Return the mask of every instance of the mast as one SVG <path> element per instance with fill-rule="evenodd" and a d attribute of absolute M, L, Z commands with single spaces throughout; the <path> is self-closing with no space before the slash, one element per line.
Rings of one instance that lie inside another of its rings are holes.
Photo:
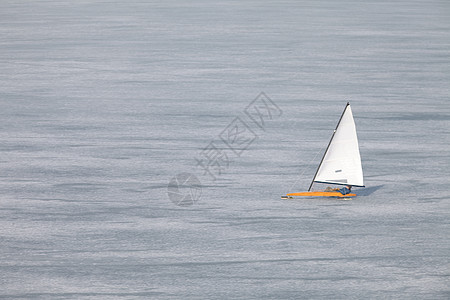
<path fill-rule="evenodd" d="M 326 154 L 330 146 L 336 132 L 343 117 L 348 106 L 350 105 L 348 101 L 344 109 L 344 110 L 341 115 L 339 120 L 334 131 L 325 151 L 320 163 L 316 171 L 312 181 L 308 189 L 308 191 L 310 191 L 315 179 L 320 168 L 322 164 Z"/>

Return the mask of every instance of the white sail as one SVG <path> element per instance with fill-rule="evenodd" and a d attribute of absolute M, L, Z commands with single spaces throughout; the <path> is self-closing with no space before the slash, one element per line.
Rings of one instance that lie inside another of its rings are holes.
<path fill-rule="evenodd" d="M 364 186 L 362 168 L 360 155 L 355 125 L 351 108 L 348 102 L 347 105 L 338 124 L 325 154 L 313 180 L 313 182 L 318 182 L 336 184 L 342 184 L 354 186 Z"/>

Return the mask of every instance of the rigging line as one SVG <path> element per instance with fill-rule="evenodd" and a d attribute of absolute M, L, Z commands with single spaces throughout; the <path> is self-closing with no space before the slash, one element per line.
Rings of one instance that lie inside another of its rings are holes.
<path fill-rule="evenodd" d="M 313 159 L 309 161 L 308 165 L 304 168 L 302 173 L 297 176 L 297 178 L 293 184 L 288 191 L 289 193 L 292 192 L 293 187 L 297 184 L 308 168 L 306 167 L 309 165 L 314 161 L 319 154 L 319 153 L 323 153 L 323 149 L 326 147 L 324 145 L 315 155 Z"/>
<path fill-rule="evenodd" d="M 291 192 L 293 187 L 295 186 L 300 179 L 300 178 L 306 171 L 306 166 L 304 170 L 300 175 L 299 175 L 294 183 L 288 191 Z M 335 130 L 336 132 L 337 127 L 338 127 L 343 115 L 349 104 L 349 102 L 347 102 L 347 104 L 342 114 L 341 115 L 340 120 L 339 120 Z M 325 147 L 322 147 L 320 151 L 316 153 L 316 154 L 313 159 L 309 162 L 310 164 Z M 290 123 L 289 130 L 291 130 L 294 126 L 295 125 L 294 123 Z M 311 188 L 313 184 L 314 178 L 313 180 L 309 188 Z M 330 146 L 328 145 L 326 148 L 327 148 Z M 331 143 L 331 139 L 330 142 L 328 143 Z M 333 134 L 334 136 L 334 131 Z M 319 166 L 320 168 L 320 163 Z M 325 156 L 325 153 L 324 154 Z"/>

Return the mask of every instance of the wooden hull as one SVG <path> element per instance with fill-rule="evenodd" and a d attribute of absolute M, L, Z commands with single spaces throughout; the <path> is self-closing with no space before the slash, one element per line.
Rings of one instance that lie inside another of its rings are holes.
<path fill-rule="evenodd" d="M 344 195 L 339 192 L 299 192 L 297 193 L 290 193 L 286 195 L 289 196 L 298 196 L 317 197 L 354 197 L 357 195 L 352 193 Z"/>

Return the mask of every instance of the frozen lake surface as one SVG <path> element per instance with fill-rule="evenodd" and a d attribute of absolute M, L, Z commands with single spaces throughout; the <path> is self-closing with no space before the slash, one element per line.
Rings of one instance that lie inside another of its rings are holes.
<path fill-rule="evenodd" d="M 173 1 L 39 1 L 1 1 L 0 11 L 0 298 L 25 299 L 292 299 L 297 298 L 360 299 L 450 299 L 449 175 L 450 111 L 450 4 L 445 1 L 272 1 Z M 361 195 L 350 201 L 315 199 L 280 200 L 280 195 L 307 189 L 346 101 L 352 104 L 360 145 L 366 188 L 355 191 Z M 202 185 L 193 192 L 194 205 L 176 205 L 168 196 L 168 182 L 180 173 L 191 173 Z M 274 112 L 262 125 L 253 113 L 259 92 Z M 243 129 L 247 132 L 239 148 L 227 147 L 230 129 Z M 221 158 L 206 173 L 198 162 L 205 157 Z"/>

